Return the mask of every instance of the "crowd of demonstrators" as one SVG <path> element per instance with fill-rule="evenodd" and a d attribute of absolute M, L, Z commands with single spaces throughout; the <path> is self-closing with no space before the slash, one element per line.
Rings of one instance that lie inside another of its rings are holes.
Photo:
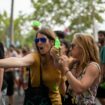
<path fill-rule="evenodd" d="M 27 88 L 28 82 L 28 72 L 29 74 L 28 69 L 27 67 L 21 67 L 21 70 L 19 71 L 20 73 L 19 78 L 20 76 L 18 85 L 20 93 L 22 91 L 20 91 L 22 87 L 22 90 L 25 90 Z M 26 47 L 23 47 L 21 50 L 21 57 L 23 57 L 27 55 L 29 52 L 30 54 L 30 50 Z"/>
<path fill-rule="evenodd" d="M 20 82 L 20 78 L 23 76 L 19 74 L 22 74 L 18 72 L 20 71 L 21 72 L 22 72 L 22 68 L 6 68 L 5 66 L 5 71 L 7 72 L 4 72 L 4 68 L 0 68 L 0 101 L 1 99 L 0 103 L 2 103 L 4 105 L 6 104 L 6 96 L 8 96 L 8 98 L 7 102 L 9 105 L 13 105 L 14 103 L 14 94 L 15 88 L 17 92 L 20 91 L 19 85 L 20 86 L 19 82 L 15 82 L 18 81 L 19 80 Z M 0 59 L 11 57 L 17 57 L 24 56 L 22 55 L 26 53 L 23 51 L 24 52 L 20 51 L 24 49 L 17 49 L 12 45 L 8 48 L 4 48 L 3 44 L 0 42 Z M 16 89 L 19 88 L 19 90 Z M 29 50 L 28 48 L 27 51 Z M 17 85 L 16 87 L 14 86 Z M 18 80 L 17 79 L 18 77 Z"/>
<path fill-rule="evenodd" d="M 8 75 L 5 77 L 9 77 L 7 79 L 7 81 L 11 79 L 12 83 L 7 82 L 11 85 L 8 85 L 7 91 L 7 95 L 8 95 L 8 91 L 11 92 L 8 90 L 12 90 L 11 93 L 12 94 L 14 94 L 14 90 L 15 92 L 15 93 L 19 95 L 23 95 L 24 93 L 24 89 L 26 84 L 27 84 L 25 79 L 29 78 L 28 77 L 26 74 L 24 67 L 19 67 L 15 68 L 10 68 L 6 71 L 9 71 L 5 73 Z M 7 58 L 10 57 L 18 57 L 19 58 L 27 54 L 28 54 L 29 50 L 30 49 L 26 46 L 25 46 L 22 48 L 17 48 L 12 45 L 8 50 L 6 56 L 7 54 Z M 13 95 L 12 96 L 13 98 Z"/>
<path fill-rule="evenodd" d="M 56 36 L 54 32 L 49 29 L 44 28 L 40 30 L 36 33 L 35 43 L 38 50 L 25 56 L 20 58 L 14 57 L 12 57 L 0 60 L 0 67 L 21 67 L 30 66 L 31 78 L 31 83 L 32 87 L 38 87 L 42 81 L 40 81 L 40 73 L 42 73 L 41 79 L 42 77 L 44 87 L 48 87 L 46 88 L 45 88 L 47 92 L 45 97 L 49 97 L 50 99 L 49 105 L 62 105 L 61 98 L 59 91 L 60 84 L 63 77 L 60 70 L 54 65 L 54 62 L 51 55 L 50 54 L 50 50 L 53 45 L 54 47 L 54 42 L 56 38 Z M 24 105 L 28 104 L 27 103 L 27 100 L 25 100 Z M 45 91 L 44 88 L 40 91 Z M 63 84 L 62 85 L 63 87 Z"/>
<path fill-rule="evenodd" d="M 21 68 L 12 68 L 15 70 L 11 72 L 15 73 L 14 74 L 14 88 L 19 96 L 20 94 L 21 96 L 21 84 L 22 86 L 21 82 L 22 84 L 21 80 L 22 76 L 21 78 L 21 70 L 22 72 Z M 21 49 L 20 48 L 16 49 L 18 48 L 13 49 L 16 50 L 14 52 L 16 53 L 14 57 L 21 57 L 22 55 Z"/>
<path fill-rule="evenodd" d="M 98 86 L 97 97 L 98 98 L 102 105 L 105 105 L 105 31 L 99 31 L 98 34 L 98 44 L 100 51 L 100 63 L 102 70 L 102 81 L 99 87 Z"/>
<path fill-rule="evenodd" d="M 104 97 L 104 89 L 101 84 L 99 87 L 99 84 L 101 80 L 101 74 L 105 75 L 105 73 L 101 72 L 101 68 L 102 68 L 102 72 L 104 70 L 104 62 L 105 64 L 104 53 L 105 35 L 104 31 L 99 31 L 98 35 L 99 39 L 98 47 L 93 37 L 90 35 L 80 33 L 74 34 L 72 42 L 66 40 L 65 37 L 65 33 L 62 31 L 52 31 L 51 29 L 42 27 L 44 28 L 42 28 L 37 30 L 34 41 L 35 45 L 36 48 L 34 52 L 31 52 L 26 48 L 16 50 L 12 45 L 8 50 L 9 53 L 7 54 L 5 59 L 0 59 L 0 91 L 2 86 L 3 78 L 3 70 L 7 71 L 6 73 L 7 77 L 6 78 L 6 82 L 8 83 L 7 88 L 7 94 L 9 97 L 9 105 L 13 105 L 14 84 L 14 82 L 16 86 L 19 92 L 20 92 L 21 88 L 25 91 L 24 105 L 30 104 L 31 100 L 33 103 L 33 105 L 37 105 L 41 102 L 41 98 L 35 97 L 33 96 L 37 96 L 39 91 L 39 87 L 45 99 L 46 97 L 48 101 L 48 105 L 95 105 L 96 100 L 96 94 L 102 104 L 103 105 L 104 105 L 105 102 Z M 60 39 L 61 44 L 60 48 L 56 48 L 55 45 L 55 41 L 57 37 Z M 38 90 L 38 92 L 37 92 L 32 90 Z M 100 50 L 100 57 L 99 54 L 99 48 Z M 42 86 L 43 84 L 43 88 L 40 88 Z M 101 57 L 101 61 L 100 63 L 100 59 Z M 98 92 L 97 94 L 97 90 L 98 88 Z M 34 101 L 32 99 L 33 97 Z M 2 68 L 7 68 L 5 69 Z M 101 66 L 100 65 L 101 62 Z"/>
<path fill-rule="evenodd" d="M 95 100 L 98 86 L 100 82 L 101 78 L 101 70 L 99 64 L 99 51 L 95 41 L 92 36 L 84 34 L 78 33 L 76 34 L 75 34 L 72 41 L 71 50 L 71 57 L 69 57 L 65 55 L 61 55 L 58 60 L 59 69 L 63 72 L 61 73 L 64 74 L 67 78 L 69 85 L 69 90 L 68 90 L 71 96 L 67 104 L 65 105 L 94 105 L 96 104 Z M 79 62 L 76 68 L 71 69 L 71 63 L 76 62 L 74 61 L 78 61 Z M 51 54 L 53 55 L 53 59 L 55 59 L 54 57 L 56 54 L 56 50 L 53 48 L 52 47 Z"/>
<path fill-rule="evenodd" d="M 7 86 L 7 93 L 8 99 L 9 103 L 8 101 L 9 105 L 13 105 L 14 101 L 13 103 L 14 97 L 14 92 L 15 80 L 14 82 L 15 78 L 15 77 L 14 73 L 15 74 L 14 70 L 16 69 L 13 68 L 7 68 L 7 71 L 9 71 L 5 73 L 6 75 L 6 81 L 8 85 Z M 9 49 L 8 47 L 6 54 L 6 58 L 11 57 L 16 57 L 17 55 L 17 51 L 16 53 L 15 48 L 12 44 Z"/>

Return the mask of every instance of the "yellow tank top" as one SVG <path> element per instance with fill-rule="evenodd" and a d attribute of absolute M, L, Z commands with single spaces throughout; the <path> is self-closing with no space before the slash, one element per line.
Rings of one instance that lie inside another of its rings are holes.
<path fill-rule="evenodd" d="M 59 90 L 59 85 L 61 81 L 61 72 L 53 65 L 49 63 L 50 64 L 45 65 L 42 69 L 42 77 L 44 84 L 48 87 L 50 92 L 49 91 L 49 96 L 51 100 L 52 104 L 53 105 L 62 105 L 61 100 L 61 98 Z M 35 60 L 33 64 L 32 66 L 31 64 L 31 82 L 33 87 L 38 87 L 40 83 L 40 61 L 39 54 L 35 52 L 36 53 L 32 53 L 33 56 Z"/>

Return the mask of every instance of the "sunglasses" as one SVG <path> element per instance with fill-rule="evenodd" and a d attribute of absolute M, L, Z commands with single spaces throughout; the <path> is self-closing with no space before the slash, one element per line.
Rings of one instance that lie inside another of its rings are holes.
<path fill-rule="evenodd" d="M 35 44 L 36 43 L 40 42 L 39 41 L 43 43 L 46 43 L 47 39 L 44 37 L 40 38 L 35 38 L 34 42 L 35 40 Z"/>

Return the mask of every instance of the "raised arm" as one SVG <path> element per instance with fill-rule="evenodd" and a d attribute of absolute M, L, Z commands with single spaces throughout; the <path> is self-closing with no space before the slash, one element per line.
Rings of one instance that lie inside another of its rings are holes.
<path fill-rule="evenodd" d="M 6 67 L 4 68 L 11 67 L 20 67 L 32 65 L 34 61 L 34 59 L 32 55 L 33 54 L 29 54 L 25 56 L 20 58 L 16 57 L 11 57 L 3 59 L 0 59 L 0 67 L 4 67 L 2 68 Z"/>
<path fill-rule="evenodd" d="M 82 78 L 81 79 L 77 79 L 71 72 L 70 69 L 67 64 L 68 63 L 68 59 L 64 56 L 63 58 L 63 55 L 60 63 L 63 65 L 61 66 L 63 66 L 61 70 L 62 70 L 62 71 L 65 75 L 66 76 L 69 83 L 74 91 L 74 92 L 79 93 L 81 93 L 85 91 L 92 86 L 92 85 L 96 80 L 97 79 L 98 79 L 100 75 L 100 71 L 98 67 L 94 64 L 92 63 L 87 66 L 85 70 L 86 71 Z"/>
<path fill-rule="evenodd" d="M 86 71 L 82 78 L 80 80 L 75 77 L 69 70 L 70 69 L 66 67 L 65 70 L 65 74 L 67 78 L 67 79 L 71 86 L 74 91 L 74 92 L 79 93 L 81 93 L 85 91 L 91 87 L 94 82 L 95 84 L 96 79 L 98 79 L 99 78 L 100 70 L 98 70 L 98 68 L 94 65 L 90 64 L 92 65 L 89 65 L 86 69 Z"/>

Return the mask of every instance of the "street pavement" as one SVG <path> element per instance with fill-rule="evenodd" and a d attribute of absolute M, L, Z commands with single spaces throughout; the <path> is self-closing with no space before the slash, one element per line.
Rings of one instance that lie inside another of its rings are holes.
<path fill-rule="evenodd" d="M 23 105 L 24 98 L 24 94 L 19 94 L 15 93 L 14 96 L 14 104 L 12 105 Z M 6 96 L 2 96 L 0 99 L 0 105 L 9 105 L 8 102 L 8 97 Z"/>
<path fill-rule="evenodd" d="M 14 95 L 14 105 L 23 105 L 24 98 L 24 94 L 19 94 L 21 95 L 15 94 Z M 0 105 L 8 105 L 8 98 L 6 96 L 6 104 L 2 104 L 0 101 Z M 96 105 L 101 105 L 97 99 L 96 100 Z"/>
<path fill-rule="evenodd" d="M 15 101 L 14 105 L 23 105 L 24 96 L 22 94 L 21 96 L 17 95 L 16 94 L 15 98 L 14 102 Z M 99 101 L 96 99 L 96 105 L 101 105 Z"/>
<path fill-rule="evenodd" d="M 24 96 L 22 95 L 18 96 L 20 95 L 15 95 L 14 100 L 14 105 L 23 105 Z"/>

